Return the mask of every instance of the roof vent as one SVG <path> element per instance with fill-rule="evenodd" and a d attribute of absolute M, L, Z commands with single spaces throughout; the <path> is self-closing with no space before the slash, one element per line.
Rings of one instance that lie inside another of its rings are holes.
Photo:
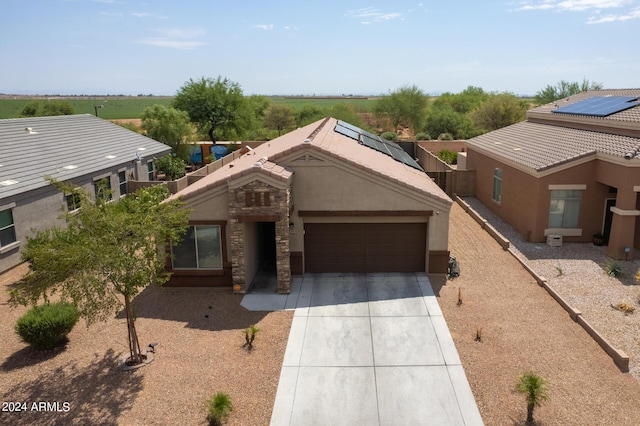
<path fill-rule="evenodd" d="M 26 133 L 30 135 L 34 134 L 38 134 L 38 132 L 34 131 L 33 130 L 31 127 L 27 127 L 24 129 Z"/>
<path fill-rule="evenodd" d="M 303 140 L 303 143 L 310 144 L 312 140 L 309 138 L 307 138 Z"/>

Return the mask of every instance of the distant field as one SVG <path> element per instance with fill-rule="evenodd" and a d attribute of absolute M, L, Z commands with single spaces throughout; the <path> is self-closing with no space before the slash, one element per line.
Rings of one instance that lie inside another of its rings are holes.
<path fill-rule="evenodd" d="M 50 99 L 60 99 L 70 102 L 77 114 L 95 114 L 95 106 L 102 105 L 103 107 L 98 109 L 98 116 L 105 119 L 131 119 L 140 117 L 145 107 L 155 104 L 169 105 L 173 97 L 75 97 L 53 98 L 31 98 L 22 96 L 14 97 L 5 96 L 0 98 L 0 119 L 19 117 L 22 110 L 29 102 L 37 101 L 43 104 Z M 339 103 L 345 103 L 356 106 L 359 111 L 364 112 L 370 111 L 373 104 L 373 98 L 343 98 L 337 97 L 325 98 L 317 97 L 311 98 L 269 97 L 270 100 L 276 104 L 286 104 L 297 110 L 310 106 L 322 109 L 329 108 Z"/>

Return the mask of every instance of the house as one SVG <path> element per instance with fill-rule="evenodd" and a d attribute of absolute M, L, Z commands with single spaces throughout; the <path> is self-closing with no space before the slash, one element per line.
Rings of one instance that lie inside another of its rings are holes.
<path fill-rule="evenodd" d="M 640 184 L 640 89 L 588 91 L 530 110 L 525 121 L 468 140 L 467 168 L 475 171 L 477 198 L 532 242 L 556 241 L 585 242 L 592 241 L 594 234 L 602 234 L 609 255 L 617 259 L 633 259 L 633 249 L 640 247 L 640 201 L 638 197 Z"/>
<path fill-rule="evenodd" d="M 126 195 L 128 181 L 132 179 L 146 181 L 153 180 L 155 172 L 153 159 L 169 153 L 170 147 L 109 122 L 90 115 L 70 115 L 62 116 L 10 119 L 0 120 L 0 273 L 22 262 L 19 252 L 32 232 L 55 226 L 65 226 L 65 220 L 59 217 L 63 211 L 72 211 L 77 208 L 77 197 L 62 193 L 47 182 L 45 176 L 71 183 L 99 196 L 104 196 L 116 200 Z"/>
<path fill-rule="evenodd" d="M 423 171 L 416 161 L 398 146 L 342 121 L 326 118 L 262 144 L 174 195 L 183 199 L 191 210 L 190 227 L 182 243 L 171 247 L 173 258 L 167 266 L 173 271 L 169 286 L 239 286 L 246 291 L 261 268 L 269 268 L 276 273 L 279 293 L 289 293 L 291 276 L 311 272 L 400 272 L 417 271 L 433 273 L 446 273 L 448 262 L 448 222 L 451 200 Z"/>

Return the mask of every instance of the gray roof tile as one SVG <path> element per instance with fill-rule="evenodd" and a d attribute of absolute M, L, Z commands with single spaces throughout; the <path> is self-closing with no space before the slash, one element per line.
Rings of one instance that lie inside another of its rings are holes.
<path fill-rule="evenodd" d="M 88 114 L 78 115 L 9 119 L 0 120 L 0 199 L 45 186 L 44 176 L 52 176 L 60 180 L 72 179 L 110 169 L 135 160 L 137 152 L 143 158 L 162 156 L 171 150 L 168 146 L 112 123 Z M 19 183 L 9 185 L 1 185 L 10 179 Z M 31 132 L 24 130 L 30 128 Z"/>

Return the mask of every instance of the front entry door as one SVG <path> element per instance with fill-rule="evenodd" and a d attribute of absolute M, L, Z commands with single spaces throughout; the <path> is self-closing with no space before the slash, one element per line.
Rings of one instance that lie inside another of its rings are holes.
<path fill-rule="evenodd" d="M 605 244 L 608 244 L 609 239 L 611 230 L 613 216 L 613 212 L 611 212 L 611 207 L 615 206 L 616 202 L 616 199 L 605 199 L 605 209 L 604 222 L 603 233 Z"/>

